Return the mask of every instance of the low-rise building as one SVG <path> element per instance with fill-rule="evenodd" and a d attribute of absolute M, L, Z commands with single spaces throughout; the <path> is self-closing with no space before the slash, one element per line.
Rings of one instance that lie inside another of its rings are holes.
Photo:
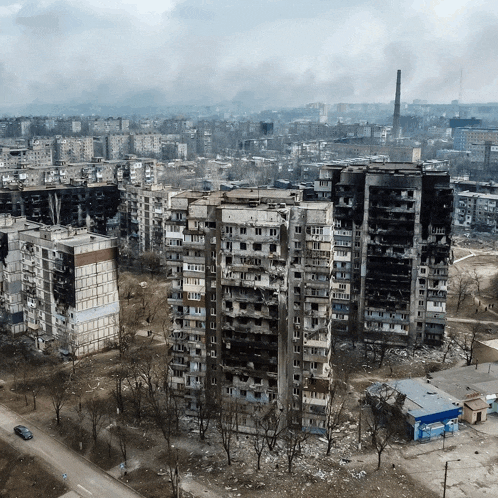
<path fill-rule="evenodd" d="M 403 400 L 399 404 L 400 415 L 405 418 L 407 433 L 412 440 L 424 440 L 458 431 L 458 420 L 462 413 L 462 407 L 458 400 L 439 389 L 419 379 L 406 379 L 385 383 L 375 383 L 367 389 L 367 398 L 374 409 L 385 411 L 391 409 L 398 400 Z"/>

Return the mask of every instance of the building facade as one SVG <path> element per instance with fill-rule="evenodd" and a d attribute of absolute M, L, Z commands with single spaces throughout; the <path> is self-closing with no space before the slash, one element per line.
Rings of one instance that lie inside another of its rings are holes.
<path fill-rule="evenodd" d="M 2 325 L 12 335 L 26 334 L 32 337 L 38 348 L 43 349 L 51 342 L 58 348 L 79 355 L 95 352 L 117 341 L 119 321 L 119 303 L 117 285 L 117 239 L 88 233 L 86 228 L 77 228 L 43 225 L 27 221 L 23 216 L 16 218 L 3 214 L 0 218 L 0 252 L 2 260 L 0 271 L 0 297 Z"/>
<path fill-rule="evenodd" d="M 334 244 L 332 319 L 332 333 L 353 335 L 366 341 L 406 345 L 416 343 L 440 344 L 444 336 L 452 209 L 452 191 L 449 184 L 449 174 L 437 171 L 425 171 L 422 165 L 387 163 L 374 163 L 369 165 L 349 166 L 327 166 L 334 207 Z"/>

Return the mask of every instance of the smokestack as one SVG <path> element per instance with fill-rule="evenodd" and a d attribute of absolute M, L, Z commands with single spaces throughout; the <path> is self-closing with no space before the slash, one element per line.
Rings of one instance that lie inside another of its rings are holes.
<path fill-rule="evenodd" d="M 397 70 L 397 77 L 395 99 L 395 103 L 393 121 L 393 135 L 394 139 L 400 138 L 401 133 L 400 122 L 400 106 L 401 84 L 401 70 Z"/>

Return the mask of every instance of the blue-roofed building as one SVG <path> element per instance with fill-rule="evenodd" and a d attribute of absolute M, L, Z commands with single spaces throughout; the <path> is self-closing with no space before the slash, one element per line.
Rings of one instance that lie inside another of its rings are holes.
<path fill-rule="evenodd" d="M 432 385 L 424 382 L 419 379 L 407 379 L 386 383 L 375 383 L 367 389 L 367 399 L 379 409 L 388 409 L 388 406 L 382 407 L 380 402 L 386 389 L 405 396 L 401 409 L 402 413 L 406 416 L 407 430 L 412 440 L 430 439 L 448 432 L 454 432 L 458 430 L 458 419 L 462 412 L 462 407 L 458 400 Z M 391 399 L 394 403 L 395 396 L 391 396 L 387 403 L 391 406 Z"/>

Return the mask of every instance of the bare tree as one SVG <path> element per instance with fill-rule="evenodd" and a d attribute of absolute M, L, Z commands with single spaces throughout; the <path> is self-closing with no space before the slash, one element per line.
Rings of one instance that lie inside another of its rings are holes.
<path fill-rule="evenodd" d="M 196 419 L 200 440 L 204 440 L 211 421 L 216 415 L 216 407 L 214 403 L 210 402 L 208 398 L 205 393 L 204 387 L 199 388 L 201 389 L 197 389 L 192 393 L 194 397 L 196 406 L 194 418 Z"/>
<path fill-rule="evenodd" d="M 371 434 L 371 443 L 378 456 L 378 461 L 377 470 L 381 465 L 381 457 L 383 452 L 396 436 L 403 434 L 405 425 L 402 414 L 402 409 L 406 396 L 387 384 L 378 384 L 374 394 L 370 394 L 371 409 L 369 414 L 366 419 L 366 422 Z"/>
<path fill-rule="evenodd" d="M 56 421 L 57 425 L 60 425 L 60 414 L 61 410 L 66 403 L 69 397 L 69 375 L 61 369 L 57 369 L 50 377 L 48 380 L 48 384 L 46 388 L 52 403 L 56 416 Z"/>
<path fill-rule="evenodd" d="M 268 448 L 271 452 L 275 448 L 283 426 L 284 417 L 283 408 L 279 407 L 277 401 L 271 405 L 269 410 L 261 417 L 260 422 Z"/>
<path fill-rule="evenodd" d="M 221 438 L 222 445 L 226 453 L 228 465 L 231 465 L 231 449 L 234 435 L 235 435 L 238 424 L 238 407 L 236 401 L 228 400 L 221 400 L 218 406 L 217 428 Z"/>
<path fill-rule="evenodd" d="M 254 432 L 252 441 L 254 450 L 256 454 L 257 458 L 257 470 L 259 471 L 261 467 L 260 464 L 261 458 L 266 446 L 265 432 L 262 423 L 260 414 L 255 412 L 252 417 L 254 425 Z"/>
<path fill-rule="evenodd" d="M 340 389 L 337 384 L 333 384 L 329 393 L 329 400 L 326 410 L 325 430 L 326 428 L 325 436 L 327 440 L 327 446 L 326 455 L 328 456 L 336 439 L 337 434 L 336 431 L 345 422 L 344 409 L 346 401 L 344 397 L 340 398 Z"/>
<path fill-rule="evenodd" d="M 465 356 L 467 366 L 471 366 L 474 355 L 475 347 L 477 342 L 479 338 L 482 333 L 482 325 L 478 322 L 476 322 L 468 333 L 462 333 L 452 332 L 450 336 L 451 340 L 459 347 Z"/>
<path fill-rule="evenodd" d="M 310 433 L 301 429 L 293 424 L 289 424 L 281 433 L 281 439 L 284 441 L 287 459 L 288 467 L 288 472 L 292 474 L 292 466 L 295 458 L 299 455 L 301 451 L 302 445 L 309 437 Z"/>
<path fill-rule="evenodd" d="M 452 283 L 454 287 L 453 291 L 456 297 L 457 301 L 456 312 L 458 312 L 460 307 L 470 293 L 472 281 L 470 277 L 465 273 L 459 273 L 452 278 Z"/>
<path fill-rule="evenodd" d="M 116 432 L 120 450 L 122 456 L 125 464 L 126 466 L 127 460 L 127 451 L 128 439 L 126 433 L 119 424 L 116 428 Z"/>
<path fill-rule="evenodd" d="M 129 306 L 131 299 L 139 294 L 141 290 L 137 277 L 128 272 L 120 273 L 118 282 L 119 284 L 119 296 L 121 301 L 125 300 Z"/>
<path fill-rule="evenodd" d="M 97 442 L 97 438 L 107 419 L 109 407 L 107 401 L 93 396 L 84 406 L 84 410 L 90 421 L 92 429 L 92 437 L 95 443 Z"/>
<path fill-rule="evenodd" d="M 150 251 L 146 251 L 139 255 L 139 262 L 142 273 L 144 271 L 148 271 L 153 278 L 156 275 L 160 275 L 162 267 L 161 266 L 161 261 L 160 256 L 156 252 Z"/>
<path fill-rule="evenodd" d="M 471 277 L 474 284 L 478 295 L 480 296 L 480 289 L 482 281 L 482 276 L 478 273 L 476 269 L 474 267 Z"/>

